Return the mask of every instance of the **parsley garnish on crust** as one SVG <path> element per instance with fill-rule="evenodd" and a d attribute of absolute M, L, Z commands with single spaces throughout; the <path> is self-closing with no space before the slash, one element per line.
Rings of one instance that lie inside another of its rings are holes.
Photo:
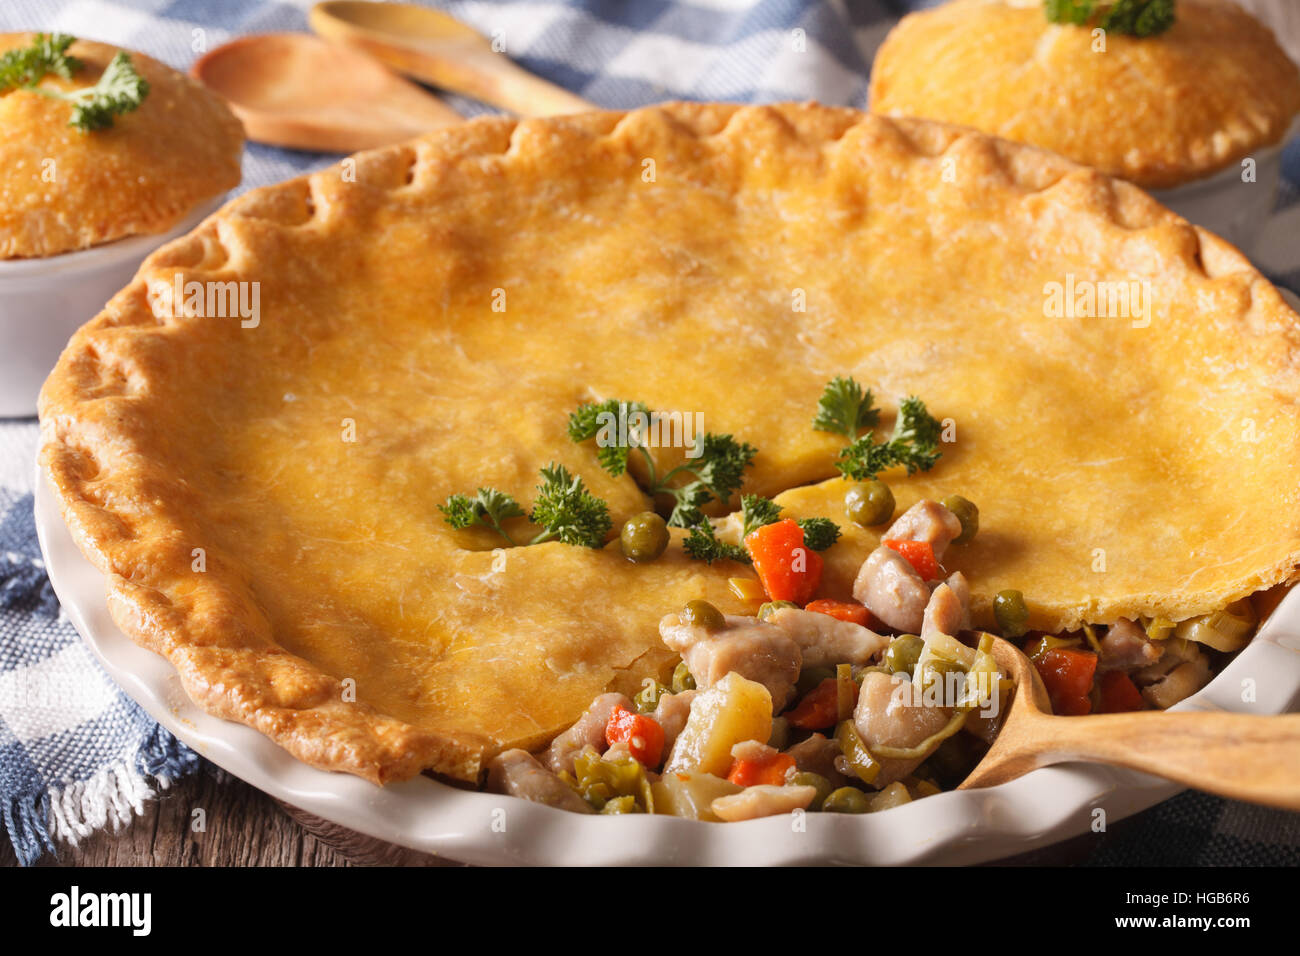
<path fill-rule="evenodd" d="M 1044 0 L 1045 17 L 1051 22 L 1083 26 L 1092 22 L 1107 32 L 1128 34 L 1139 37 L 1149 37 L 1163 32 L 1171 26 L 1174 20 L 1174 0 L 1081 0 Z"/>
<path fill-rule="evenodd" d="M 541 469 L 541 482 L 537 487 L 537 496 L 528 519 L 543 529 L 525 544 L 537 544 L 554 539 L 569 545 L 598 549 L 604 546 L 612 524 L 606 502 L 588 492 L 581 477 L 572 475 L 562 464 L 552 463 Z M 503 523 L 510 519 L 526 516 L 523 507 L 510 495 L 493 488 L 480 487 L 474 496 L 453 493 L 439 508 L 447 524 L 456 530 L 480 525 L 491 529 L 513 546 L 519 544 L 504 528 Z"/>
<path fill-rule="evenodd" d="M 912 396 L 901 401 L 894 433 L 889 440 L 881 442 L 870 432 L 857 438 L 841 450 L 836 466 L 846 478 L 859 481 L 872 479 L 881 472 L 893 467 L 903 466 L 908 475 L 931 469 L 941 456 L 938 446 L 942 428 L 940 422 L 929 414 L 924 403 L 918 397 Z"/>
<path fill-rule="evenodd" d="M 53 74 L 69 80 L 74 72 L 83 66 L 79 60 L 65 53 L 75 39 L 72 35 L 56 34 L 37 34 L 29 46 L 9 50 L 0 56 L 0 94 L 12 89 L 33 87 L 47 75 Z"/>
<path fill-rule="evenodd" d="M 70 103 L 73 107 L 69 125 L 87 132 L 111 128 L 115 117 L 138 108 L 149 93 L 149 84 L 135 69 L 128 54 L 122 51 L 117 52 L 95 85 L 70 92 L 47 89 L 37 86 L 48 74 L 68 79 L 83 67 L 82 62 L 66 52 L 75 39 L 67 34 L 37 34 L 30 46 L 8 51 L 0 58 L 0 93 L 15 89 L 26 89 L 46 97 Z"/>
<path fill-rule="evenodd" d="M 818 404 L 817 413 L 813 420 L 813 427 L 818 430 L 837 433 L 852 441 L 865 429 L 874 428 L 879 418 L 879 411 L 875 408 L 873 395 L 870 390 L 865 390 L 851 377 L 837 376 L 827 384 Z"/>
<path fill-rule="evenodd" d="M 840 434 L 851 443 L 840 451 L 836 466 L 847 479 L 867 480 L 892 467 L 903 466 L 909 475 L 932 468 L 940 456 L 938 445 L 942 429 L 940 422 L 929 414 L 924 403 L 913 395 L 901 401 L 894 432 L 889 441 L 878 441 L 872 432 L 880 417 L 871 391 L 863 388 L 851 377 L 837 376 L 826 385 L 813 421 L 814 429 Z"/>
<path fill-rule="evenodd" d="M 701 507 L 713 500 L 725 503 L 741 486 L 744 472 L 757 452 L 753 446 L 736 440 L 732 435 L 707 432 L 698 437 L 694 450 L 699 453 L 660 476 L 647 446 L 646 436 L 629 427 L 625 442 L 598 441 L 596 454 L 602 468 L 615 477 L 625 473 L 631 449 L 636 449 L 644 459 L 648 477 L 646 492 L 652 498 L 661 494 L 673 497 L 674 504 L 667 524 L 690 529 L 705 519 Z M 648 419 L 652 413 L 643 402 L 608 399 L 602 402 L 581 404 L 569 417 L 568 430 L 571 440 L 577 443 L 597 438 L 613 421 L 626 421 L 634 414 L 642 414 Z M 691 478 L 686 483 L 674 486 L 674 480 L 684 476 Z"/>

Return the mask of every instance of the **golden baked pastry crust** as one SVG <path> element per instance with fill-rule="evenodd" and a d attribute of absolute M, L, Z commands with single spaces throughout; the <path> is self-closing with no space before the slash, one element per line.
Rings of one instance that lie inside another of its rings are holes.
<path fill-rule="evenodd" d="M 851 373 L 886 400 L 916 392 L 958 431 L 935 470 L 909 479 L 889 473 L 901 510 L 922 495 L 962 493 L 982 507 L 980 537 L 947 557 L 972 580 L 978 619 L 1001 587 L 1022 588 L 1038 626 L 1053 630 L 1147 614 L 1183 619 L 1292 577 L 1300 558 L 1297 317 L 1240 254 L 1129 186 L 1045 152 L 930 121 L 890 119 L 820 106 L 673 105 L 541 120 L 481 119 L 355 158 L 355 182 L 336 168 L 249 193 L 147 260 L 135 280 L 73 338 L 41 393 L 42 461 L 80 548 L 106 573 L 113 617 L 135 640 L 167 656 L 200 706 L 258 728 L 308 763 L 385 782 L 427 769 L 472 781 L 487 756 L 508 746 L 537 746 L 576 718 L 597 693 L 663 674 L 672 661 L 656 634 L 660 612 L 699 596 L 741 613 L 725 582 L 743 568 L 688 562 L 675 542 L 658 562 L 632 566 L 613 545 L 599 551 L 551 543 L 494 553 L 492 538 L 448 529 L 436 509 L 448 494 L 491 484 L 529 501 L 539 466 L 559 459 L 609 502 L 615 526 L 648 503 L 631 476 L 611 477 L 565 435 L 566 414 L 581 400 L 617 396 L 704 415 L 704 428 L 732 433 L 760 448 L 745 490 L 779 497 L 792 513 L 842 514 L 834 437 L 808 427 L 824 382 Z M 1148 280 L 1152 320 L 1048 318 L 1042 289 L 1070 272 L 1080 280 Z M 148 288 L 182 280 L 261 282 L 261 322 L 244 329 L 237 318 L 154 317 Z M 851 527 L 830 553 L 823 595 L 844 597 L 876 534 Z"/>
<path fill-rule="evenodd" d="M 88 134 L 68 125 L 70 105 L 23 89 L 0 94 L 0 208 L 0 259 L 51 256 L 135 235 L 164 233 L 201 202 L 232 188 L 239 183 L 243 130 L 239 122 L 222 102 L 199 83 L 141 53 L 131 52 L 132 65 L 150 83 L 150 92 L 138 109 L 117 117 L 112 128 Z M 85 64 L 70 80 L 49 76 L 40 84 L 46 88 L 69 90 L 94 85 L 118 48 L 79 39 L 67 51 Z M 33 34 L 0 34 L 0 53 L 30 44 Z"/>
<path fill-rule="evenodd" d="M 1074 160 L 1148 188 L 1166 188 L 1204 177 L 1282 139 L 1300 108 L 1300 73 L 1267 28 L 1230 0 L 1177 0 L 1175 25 L 1155 38 L 1108 35 L 1105 53 L 1094 53 L 1092 29 L 1049 23 L 1039 1 L 955 0 L 943 6 L 907 15 L 892 29 L 875 57 L 871 79 L 870 109 L 888 115 L 911 115 L 967 125 L 998 136 L 1051 149 Z"/>

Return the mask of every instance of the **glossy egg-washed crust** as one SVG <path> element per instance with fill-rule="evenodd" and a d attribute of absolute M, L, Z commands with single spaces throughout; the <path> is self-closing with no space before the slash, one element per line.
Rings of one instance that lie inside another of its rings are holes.
<path fill-rule="evenodd" d="M 150 91 L 139 108 L 115 118 L 112 128 L 88 133 L 70 126 L 71 104 L 23 89 L 0 94 L 0 259 L 52 256 L 132 236 L 166 232 L 202 201 L 233 188 L 239 181 L 243 133 L 241 124 L 219 98 L 192 79 L 141 53 L 129 52 L 135 69 L 150 83 Z M 67 51 L 85 64 L 68 81 L 53 75 L 42 80 L 41 87 L 69 91 L 95 85 L 118 48 L 79 39 Z M 0 32 L 0 53 L 30 44 L 33 34 Z"/>
<path fill-rule="evenodd" d="M 1174 26 L 1153 38 L 1107 35 L 1105 52 L 1095 52 L 1092 28 L 1049 23 L 1040 0 L 958 0 L 904 17 L 884 40 L 872 67 L 870 108 L 879 113 L 923 117 L 972 126 L 985 132 L 1053 150 L 1082 163 L 1149 188 L 1165 188 L 1202 178 L 1282 139 L 1300 108 L 1300 72 L 1266 27 L 1230 0 L 1177 0 Z"/>
<path fill-rule="evenodd" d="M 611 477 L 565 435 L 566 413 L 584 399 L 618 396 L 703 415 L 705 429 L 733 433 L 760 448 L 745 490 L 779 496 L 789 515 L 826 514 L 845 524 L 845 538 L 830 551 L 822 595 L 843 597 L 879 532 L 844 523 L 835 437 L 809 428 L 824 383 L 849 373 L 881 395 L 888 428 L 897 398 L 915 392 L 956 429 L 936 469 L 910 479 L 889 473 L 902 510 L 919 497 L 963 493 L 982 507 L 980 536 L 945 559 L 973 581 L 976 621 L 988 623 L 991 595 L 1008 586 L 1024 590 L 1037 627 L 1055 630 L 1145 614 L 1182 619 L 1291 578 L 1300 558 L 1297 316 L 1236 250 L 1171 214 L 1139 190 L 1045 152 L 929 121 L 893 120 L 814 105 L 673 105 L 541 120 L 481 119 L 244 196 L 147 260 L 134 281 L 73 338 L 41 394 L 42 459 L 75 540 L 107 577 L 111 611 L 124 631 L 173 662 L 189 694 L 208 711 L 255 726 L 310 764 L 386 782 L 427 769 L 469 781 L 499 748 L 543 744 L 608 687 L 629 689 L 673 664 L 655 628 L 662 613 L 698 596 L 744 613 L 725 582 L 748 568 L 686 561 L 676 541 L 658 562 L 632 566 L 613 543 L 602 552 L 552 543 L 493 553 L 493 536 L 448 530 L 436 507 L 450 493 L 495 485 L 529 502 L 539 466 L 561 460 L 609 502 L 615 526 L 648 504 L 633 476 Z M 261 323 L 244 329 L 237 318 L 155 318 L 146 289 L 182 280 L 261 282 Z M 1048 318 L 1044 284 L 1075 279 L 1148 281 L 1152 320 Z"/>

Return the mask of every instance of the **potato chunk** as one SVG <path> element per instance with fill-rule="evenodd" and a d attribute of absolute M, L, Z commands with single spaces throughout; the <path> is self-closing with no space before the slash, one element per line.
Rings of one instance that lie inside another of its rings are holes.
<path fill-rule="evenodd" d="M 734 671 L 694 698 L 687 724 L 675 742 L 664 770 L 665 774 L 698 771 L 722 777 L 728 773 L 732 762 L 731 749 L 739 742 L 750 740 L 765 742 L 770 738 L 772 726 L 772 702 L 770 693 L 764 685 L 745 679 Z"/>
<path fill-rule="evenodd" d="M 710 808 L 714 799 L 740 793 L 742 788 L 726 780 L 708 773 L 693 772 L 666 773 L 652 785 L 655 812 L 709 822 L 722 822 Z"/>

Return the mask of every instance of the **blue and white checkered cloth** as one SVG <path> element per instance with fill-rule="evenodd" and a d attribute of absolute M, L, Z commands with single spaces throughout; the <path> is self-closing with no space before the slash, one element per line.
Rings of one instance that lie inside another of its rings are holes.
<path fill-rule="evenodd" d="M 630 108 L 665 99 L 764 101 L 807 99 L 863 107 L 873 53 L 898 15 L 937 0 L 500 0 L 450 0 L 435 4 L 503 44 L 521 65 L 606 108 Z M 121 827 L 160 789 L 198 768 L 202 761 L 150 718 L 104 675 L 61 612 L 41 563 L 32 514 L 36 426 L 32 420 L 0 421 L 0 813 L 21 862 L 26 863 L 105 826 Z M 60 31 L 144 51 L 184 71 L 199 53 L 241 34 L 305 30 L 309 0 L 5 0 L 0 6 L 0 30 Z M 1094 863 L 1300 863 L 1300 818 L 1188 793 L 1150 812 L 1093 851 Z M 1300 141 L 1287 153 L 1283 201 L 1291 248 L 1270 248 L 1259 264 L 1276 280 L 1300 290 Z M 336 157 L 286 151 L 250 143 L 244 160 L 244 190 L 329 165 Z M 446 97 L 465 116 L 486 111 L 480 103 Z M 807 51 L 794 54 L 790 36 L 801 29 Z"/>

